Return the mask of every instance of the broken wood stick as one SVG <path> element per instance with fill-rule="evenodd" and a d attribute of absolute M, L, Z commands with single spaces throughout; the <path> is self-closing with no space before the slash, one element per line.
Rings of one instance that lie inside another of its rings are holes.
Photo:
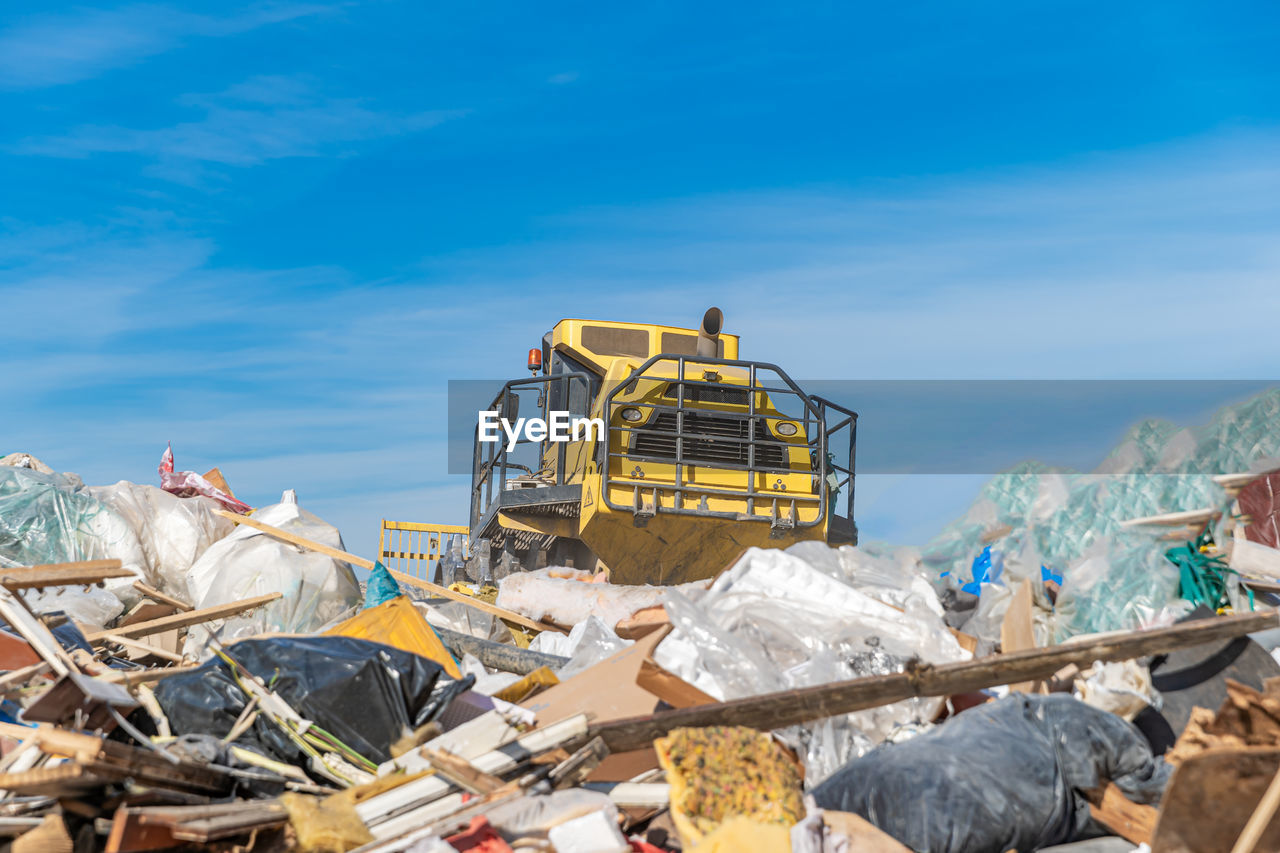
<path fill-rule="evenodd" d="M 184 612 L 188 612 L 194 610 L 194 606 L 182 600 L 164 593 L 140 581 L 136 581 L 133 585 L 134 589 L 146 596 L 151 598 L 158 602 L 171 605 Z"/>
<path fill-rule="evenodd" d="M 538 632 L 551 631 L 567 633 L 563 628 L 534 620 L 521 614 L 502 608 L 484 601 L 400 572 L 388 569 L 389 573 L 398 581 L 448 599 L 460 602 L 494 616 L 509 621 Z"/>
<path fill-rule="evenodd" d="M 187 627 L 209 621 L 225 618 L 251 610 L 281 598 L 283 593 L 276 592 L 239 601 L 191 611 L 93 633 L 86 635 L 86 641 L 96 644 L 108 639 L 110 634 L 130 638 L 143 637 L 173 629 Z"/>
<path fill-rule="evenodd" d="M 122 685 L 127 689 L 135 685 L 148 684 L 172 676 L 195 671 L 205 664 L 192 663 L 163 667 L 158 667 L 136 670 L 111 670 L 97 677 L 101 679 Z"/>
<path fill-rule="evenodd" d="M 1280 770 L 1277 770 L 1260 801 L 1241 832 L 1232 848 L 1230 853 L 1252 853 L 1261 839 L 1264 832 L 1271 823 L 1280 805 Z"/>
<path fill-rule="evenodd" d="M 477 768 L 464 758 L 443 750 L 424 748 L 422 754 L 438 774 L 453 785 L 469 793 L 481 795 L 492 793 L 502 788 L 506 783 L 500 778 Z"/>
<path fill-rule="evenodd" d="M 876 707 L 915 697 L 936 697 L 981 690 L 993 686 L 1047 678 L 1068 664 L 1091 665 L 1096 661 L 1121 661 L 1232 638 L 1280 626 L 1280 615 L 1275 610 L 1196 620 L 1158 629 L 1113 633 L 1082 641 L 991 656 L 970 661 L 937 665 L 914 662 L 905 672 L 850 680 L 605 722 L 591 726 L 589 736 L 601 736 L 614 753 L 643 748 L 676 728 L 721 725 L 739 725 L 767 731 Z"/>
<path fill-rule="evenodd" d="M 0 676 L 0 693 L 19 688 L 26 684 L 29 680 L 48 671 L 51 667 L 45 660 L 22 668 L 7 672 Z"/>
<path fill-rule="evenodd" d="M 182 656 L 133 638 L 126 637 L 115 633 L 109 633 L 104 635 L 103 639 L 108 642 L 113 643 L 129 648 L 135 649 L 144 653 L 176 663 L 183 663 L 185 659 Z"/>
<path fill-rule="evenodd" d="M 1160 526 L 1181 526 L 1185 525 L 1202 526 L 1222 514 L 1219 510 L 1210 508 L 1203 509 L 1175 512 L 1120 521 L 1120 527 L 1126 528 L 1130 527 L 1151 525 Z"/>
<path fill-rule="evenodd" d="M 135 576 L 136 572 L 123 568 L 120 559 L 110 559 L 56 564 L 46 564 L 0 570 L 0 585 L 12 590 L 58 586 L 95 585 L 106 579 Z"/>
<path fill-rule="evenodd" d="M 368 569 L 374 569 L 374 562 L 259 521 L 251 517 L 241 515 L 225 510 L 213 510 L 216 514 L 240 524 L 246 525 L 292 545 L 327 555 L 335 559 Z M 530 619 L 516 612 L 507 610 L 441 586 L 392 570 L 388 570 L 397 580 L 443 597 L 460 602 L 494 616 L 514 622 L 535 631 L 555 630 L 566 634 L 562 629 Z"/>

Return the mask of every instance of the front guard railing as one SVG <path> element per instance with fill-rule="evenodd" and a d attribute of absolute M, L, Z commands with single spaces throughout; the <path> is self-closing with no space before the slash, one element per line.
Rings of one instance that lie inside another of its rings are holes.
<path fill-rule="evenodd" d="M 841 517 L 852 529 L 857 414 L 831 401 L 805 394 L 780 367 L 767 363 L 681 355 L 658 355 L 649 359 L 607 393 L 603 412 L 609 435 L 598 455 L 602 476 L 602 499 L 611 510 L 630 511 L 641 526 L 659 512 L 769 522 L 774 535 L 783 535 L 788 529 L 821 525 L 828 514 Z M 634 437 L 643 433 L 661 413 L 674 414 L 675 430 L 664 430 L 659 435 L 674 442 L 674 452 L 657 457 L 635 452 Z M 729 488 L 692 482 L 687 473 L 690 467 L 747 472 L 745 488 Z M 757 487 L 757 475 L 791 475 L 809 473 L 814 488 L 807 494 Z M 640 483 L 624 467 L 632 462 L 653 462 L 674 466 L 674 482 Z M 645 379 L 676 388 L 673 402 L 617 398 L 634 392 Z M 719 397 L 723 403 L 729 393 L 743 392 L 746 411 L 690 406 L 689 396 Z M 769 465 L 761 447 L 767 444 L 774 455 L 782 448 L 784 462 L 795 448 L 807 449 L 810 462 L 807 472 L 792 465 Z M 717 422 L 746 422 L 738 435 L 713 434 L 697 430 L 697 419 L 713 416 Z M 769 421 L 800 423 L 805 443 L 780 441 L 767 426 Z M 735 448 L 739 462 L 693 455 L 690 451 L 709 442 L 721 448 Z M 707 378 L 718 366 L 746 371 L 746 385 Z M 746 513 L 709 509 L 708 501 L 717 497 L 746 501 Z M 633 424 L 614 416 L 628 406 L 652 413 Z M 623 487 L 631 497 L 626 504 L 612 499 L 615 487 Z M 797 416 L 783 412 L 781 402 L 789 400 L 800 405 Z M 817 507 L 812 520 L 800 521 L 801 506 Z M 771 373 L 779 384 L 769 384 L 760 375 Z M 843 514 L 839 512 L 838 496 L 845 497 Z M 695 390 L 705 388 L 713 393 L 702 395 Z M 654 370 L 659 364 L 675 370 Z M 767 401 L 768 409 L 762 412 L 760 404 Z"/>

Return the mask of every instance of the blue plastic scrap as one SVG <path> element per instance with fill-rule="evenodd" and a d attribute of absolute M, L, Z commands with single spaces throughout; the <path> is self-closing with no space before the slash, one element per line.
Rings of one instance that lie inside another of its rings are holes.
<path fill-rule="evenodd" d="M 367 584 L 364 605 L 364 609 L 374 607 L 400 596 L 402 593 L 397 583 L 383 564 L 378 560 L 372 570 Z"/>

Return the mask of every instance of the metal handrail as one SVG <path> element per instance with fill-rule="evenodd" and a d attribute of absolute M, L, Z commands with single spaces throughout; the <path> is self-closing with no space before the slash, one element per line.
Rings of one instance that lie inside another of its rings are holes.
<path fill-rule="evenodd" d="M 695 356 L 661 354 L 648 359 L 607 393 L 603 410 L 609 438 L 599 456 L 602 478 L 602 498 L 611 509 L 631 509 L 639 515 L 641 508 L 640 491 L 654 496 L 653 511 L 743 518 L 743 514 L 698 508 L 691 510 L 684 507 L 685 495 L 721 495 L 747 499 L 747 518 L 778 523 L 777 502 L 818 503 L 818 516 L 811 522 L 800 522 L 793 510 L 790 523 L 805 528 L 823 523 L 828 509 L 828 472 L 849 475 L 836 482 L 835 489 L 848 485 L 847 518 L 852 521 L 856 412 L 804 393 L 779 366 L 768 363 Z M 762 442 L 774 442 L 787 452 L 802 447 L 808 449 L 817 486 L 815 493 L 805 494 L 758 489 L 750 477 L 745 490 L 685 483 L 685 468 L 689 465 L 757 474 L 797 474 L 797 469 L 756 464 L 757 445 Z M 608 450 L 613 437 L 639 432 L 646 424 L 615 425 L 614 410 L 626 406 L 651 410 L 650 422 L 662 411 L 676 413 L 676 432 L 663 432 L 664 437 L 675 439 L 675 459 Z M 610 476 L 611 460 L 625 458 L 675 465 L 674 483 L 649 484 L 635 478 Z M 687 388 L 705 387 L 745 392 L 748 411 L 744 413 L 716 408 L 724 403 L 710 402 L 705 409 L 686 407 Z M 685 441 L 714 441 L 747 448 L 747 463 L 688 458 L 685 452 Z M 685 415 L 691 412 L 724 420 L 747 421 L 747 436 L 723 436 L 685 431 Z M 676 404 L 642 401 L 617 402 L 617 397 L 636 387 L 640 380 L 665 381 L 676 388 Z M 801 421 L 806 435 L 805 444 L 782 442 L 772 436 L 756 436 L 755 423 L 772 421 Z M 747 369 L 746 385 L 691 378 L 687 374 L 690 363 L 701 369 L 723 366 Z M 794 417 L 778 411 L 761 412 L 756 409 L 757 394 L 769 400 L 781 395 L 796 398 L 804 407 L 803 417 Z M 828 461 L 828 445 L 830 434 L 849 427 L 848 468 Z M 632 507 L 610 500 L 612 485 L 628 486 L 634 491 Z M 652 366 L 664 362 L 676 364 L 675 376 L 648 376 Z M 761 371 L 772 371 L 787 387 L 761 384 L 756 377 Z M 756 502 L 762 500 L 772 506 L 772 516 L 756 514 Z M 847 416 L 833 427 L 827 423 L 829 409 Z M 657 493 L 673 494 L 673 507 L 662 507 Z"/>
<path fill-rule="evenodd" d="M 509 454 L 505 440 L 482 444 L 479 440 L 479 425 L 474 432 L 472 488 L 470 523 L 473 528 L 479 520 L 485 516 L 495 500 L 499 498 L 506 482 L 508 469 L 528 467 L 507 461 Z M 591 376 L 584 371 L 549 374 L 506 382 L 486 411 L 497 411 L 501 417 L 507 410 L 507 402 L 513 393 L 519 390 L 544 385 L 541 413 L 546 420 L 551 396 L 547 393 L 553 383 L 562 383 L 566 405 L 572 406 L 574 382 L 580 382 L 582 389 L 583 412 L 566 409 L 572 416 L 588 416 L 591 407 L 590 390 Z M 554 485 L 564 485 L 566 443 L 559 443 Z M 517 438 L 516 444 L 528 444 L 530 440 Z M 482 447 L 487 448 L 487 457 L 482 461 Z"/>

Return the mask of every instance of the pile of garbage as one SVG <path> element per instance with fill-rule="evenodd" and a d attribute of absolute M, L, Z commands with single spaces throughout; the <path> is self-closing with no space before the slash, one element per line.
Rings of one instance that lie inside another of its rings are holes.
<path fill-rule="evenodd" d="M 1101 837 L 1090 849 L 1229 850 L 1243 832 L 1261 851 L 1280 841 L 1263 796 L 1280 765 L 1280 668 L 1249 635 L 1280 626 L 1273 604 L 1280 601 L 1280 476 L 1270 464 L 1280 396 L 1265 394 L 1191 435 L 1148 423 L 1091 476 L 1025 468 L 990 484 L 973 510 L 924 550 L 804 542 L 782 550 L 751 549 L 706 581 L 667 587 L 612 585 L 605 574 L 555 566 L 509 575 L 494 586 L 435 583 L 347 553 L 339 531 L 302 507 L 293 493 L 255 510 L 236 497 L 220 472 L 178 472 L 167 450 L 155 486 L 125 482 L 94 488 L 23 453 L 0 459 L 0 675 L 0 830 L 13 851 L 211 848 L 274 851 L 557 851 L 561 853 L 644 851 L 1031 851 Z M 1168 540 L 1168 515 L 1205 514 L 1194 536 Z M 1211 781 L 1231 767 L 1231 790 Z M 1210 477 L 1226 465 L 1240 476 Z"/>

